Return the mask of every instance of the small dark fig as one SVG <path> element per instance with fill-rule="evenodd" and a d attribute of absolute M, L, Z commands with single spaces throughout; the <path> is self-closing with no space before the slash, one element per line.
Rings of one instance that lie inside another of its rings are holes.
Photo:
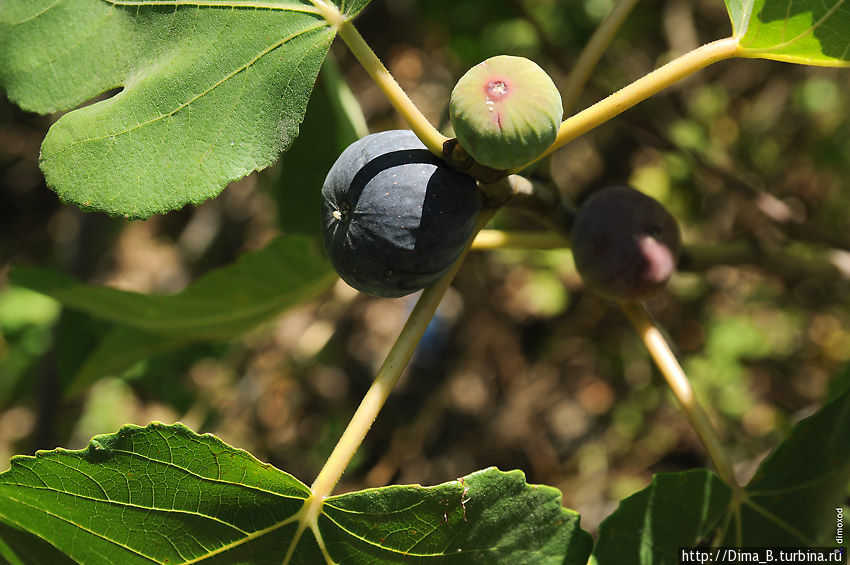
<path fill-rule="evenodd" d="M 322 189 L 323 244 L 333 266 L 344 281 L 362 292 L 383 297 L 400 297 L 421 289 L 438 279 L 460 255 L 473 232 L 481 206 L 476 180 L 452 169 L 428 150 L 410 130 L 391 130 L 366 136 L 345 149 L 329 171 Z"/>
<path fill-rule="evenodd" d="M 681 246 L 680 232 L 676 220 L 658 201 L 628 186 L 615 186 L 600 190 L 587 199 L 579 211 L 572 230 L 572 247 L 576 268 L 588 287 L 604 298 L 617 302 L 639 302 L 650 298 L 662 291 L 675 269 Z"/>
<path fill-rule="evenodd" d="M 450 117 L 457 139 L 469 155 L 479 163 L 498 170 L 516 169 L 541 155 L 554 141 L 562 119 L 563 109 L 560 93 L 548 74 L 533 61 L 520 57 L 501 55 L 486 60 L 471 68 L 458 82 L 452 92 L 450 102 Z"/>

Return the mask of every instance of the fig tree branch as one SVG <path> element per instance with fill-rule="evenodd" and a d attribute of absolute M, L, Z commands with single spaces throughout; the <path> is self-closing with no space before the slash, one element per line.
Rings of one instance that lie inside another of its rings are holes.
<path fill-rule="evenodd" d="M 703 272 L 715 266 L 733 266 L 750 265 L 758 268 L 785 281 L 800 281 L 806 279 L 817 279 L 823 282 L 833 283 L 850 281 L 850 261 L 846 254 L 836 253 L 826 257 L 801 257 L 782 250 L 765 249 L 745 240 L 735 242 L 689 245 L 684 247 L 676 270 L 682 272 Z"/>
<path fill-rule="evenodd" d="M 479 232 L 472 244 L 472 250 L 487 250 L 511 248 L 522 249 L 535 249 L 539 250 L 550 249 L 560 249 L 569 247 L 569 240 L 562 235 L 548 230 L 515 232 L 492 229 L 487 229 Z"/>
<path fill-rule="evenodd" d="M 599 25 L 584 48 L 572 67 L 562 91 L 562 99 L 565 113 L 569 114 L 576 104 L 583 88 L 586 84 L 593 70 L 618 31 L 636 4 L 638 0 L 619 0 Z"/>

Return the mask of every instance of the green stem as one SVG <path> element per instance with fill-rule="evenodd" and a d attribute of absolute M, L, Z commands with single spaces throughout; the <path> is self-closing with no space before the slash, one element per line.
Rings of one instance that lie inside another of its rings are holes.
<path fill-rule="evenodd" d="M 562 235 L 551 231 L 527 232 L 509 232 L 493 229 L 487 229 L 479 232 L 472 244 L 472 250 L 488 250 L 506 248 L 533 249 L 556 249 L 569 247 L 569 241 Z"/>
<path fill-rule="evenodd" d="M 421 337 L 431 320 L 444 294 L 450 285 L 469 249 L 470 244 L 444 276 L 424 290 L 395 343 L 389 353 L 372 384 L 339 441 L 311 487 L 313 499 L 320 504 L 332 491 L 368 432 L 413 353 Z M 494 211 L 489 209 L 481 213 L 477 222 L 476 233 L 492 218 Z"/>
<path fill-rule="evenodd" d="M 740 55 L 740 48 L 738 38 L 730 37 L 704 45 L 672 61 L 639 79 L 613 94 L 562 122 L 555 141 L 538 159 L 553 152 L 578 137 L 671 85 L 713 63 Z M 532 163 L 528 163 L 510 172 L 518 172 Z"/>
<path fill-rule="evenodd" d="M 308 528 L 314 532 L 325 560 L 329 564 L 333 563 L 321 538 L 318 522 L 325 499 L 330 495 L 360 446 L 401 375 L 429 324 L 440 302 L 470 249 L 474 237 L 493 217 L 496 209 L 486 209 L 479 214 L 474 233 L 463 252 L 445 275 L 424 290 L 374 380 L 328 459 L 311 486 L 312 493 L 296 515 L 298 525 L 283 563 L 289 564 L 300 536 Z"/>
<path fill-rule="evenodd" d="M 619 0 L 595 31 L 573 66 L 567 78 L 562 94 L 562 99 L 565 113 L 570 113 L 577 101 L 594 68 L 623 23 L 636 4 L 638 0 Z"/>
<path fill-rule="evenodd" d="M 666 340 L 654 323 L 642 303 L 621 304 L 622 309 L 635 328 L 666 381 L 672 392 L 707 451 L 720 477 L 735 490 L 739 488 L 730 459 L 717 432 L 700 404 L 688 379 Z"/>
<path fill-rule="evenodd" d="M 428 120 L 411 100 L 350 21 L 344 18 L 335 6 L 323 0 L 310 0 L 326 20 L 337 32 L 352 53 L 413 131 L 432 153 L 442 157 L 443 145 L 449 138 L 441 134 Z"/>

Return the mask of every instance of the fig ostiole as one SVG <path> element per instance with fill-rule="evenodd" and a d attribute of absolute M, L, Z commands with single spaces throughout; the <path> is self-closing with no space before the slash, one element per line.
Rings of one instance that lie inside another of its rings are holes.
<path fill-rule="evenodd" d="M 471 68 L 458 82 L 452 92 L 450 102 L 450 118 L 458 141 L 470 156 L 482 165 L 501 170 L 518 168 L 540 156 L 554 142 L 562 119 L 563 109 L 560 93 L 548 74 L 533 61 L 520 57 L 501 55 L 486 60 Z"/>
<path fill-rule="evenodd" d="M 351 286 L 365 293 L 385 297 L 399 297 L 419 290 L 438 279 L 461 254 L 472 233 L 481 206 L 477 184 L 473 178 L 456 171 L 431 153 L 410 130 L 392 130 L 366 136 L 344 150 L 330 170 L 323 185 L 322 232 L 325 250 L 338 274 Z"/>

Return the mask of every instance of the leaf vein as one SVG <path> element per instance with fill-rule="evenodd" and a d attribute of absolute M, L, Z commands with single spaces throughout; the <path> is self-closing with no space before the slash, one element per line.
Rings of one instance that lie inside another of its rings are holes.
<path fill-rule="evenodd" d="M 46 7 L 41 11 L 26 18 L 15 22 L 8 22 L 13 26 L 22 24 L 36 19 L 54 8 L 62 2 L 62 0 L 55 0 L 52 4 Z"/>
<path fill-rule="evenodd" d="M 824 24 L 832 15 L 836 13 L 843 4 L 845 0 L 838 0 L 821 18 L 804 31 L 792 38 L 771 46 L 756 48 L 746 48 L 751 53 L 768 53 L 771 51 L 785 48 L 799 41 L 805 37 L 814 33 L 814 31 Z M 783 28 L 782 35 L 784 40 L 786 26 L 790 18 L 791 1 L 789 1 L 788 8 L 788 13 L 783 23 Z"/>
<path fill-rule="evenodd" d="M 75 527 L 90 534 L 95 537 L 125 549 L 137 555 L 154 563 L 160 563 L 156 559 L 130 547 L 108 538 L 101 534 L 47 510 L 42 508 L 39 508 L 28 503 L 10 496 L 6 500 L 11 500 L 22 505 L 52 517 Z M 29 524 L 22 524 L 14 520 L 7 515 L 3 515 L 5 520 L 15 524 L 25 530 L 29 528 Z"/>
<path fill-rule="evenodd" d="M 176 464 L 171 464 L 161 460 L 138 453 L 115 449 L 115 452 L 137 457 L 141 459 L 171 467 L 184 472 L 186 474 L 204 481 L 240 487 L 254 491 L 273 495 L 280 498 L 288 500 L 305 500 L 302 498 L 262 488 L 258 486 L 235 482 L 203 476 Z"/>
<path fill-rule="evenodd" d="M 319 10 L 311 6 L 285 6 L 271 2 L 246 1 L 234 0 L 103 0 L 108 3 L 117 6 L 163 6 L 172 5 L 178 7 L 186 6 L 209 7 L 234 8 L 249 8 L 302 13 L 319 14 Z"/>
<path fill-rule="evenodd" d="M 243 535 L 249 535 L 251 533 L 231 523 L 212 515 L 186 509 L 161 507 L 144 505 L 110 498 L 107 494 L 105 498 L 100 498 L 93 496 L 61 490 L 54 487 L 39 487 L 28 485 L 15 485 L 22 489 L 28 489 L 34 491 L 40 491 L 51 492 L 73 498 L 104 504 L 141 510 L 165 513 L 182 514 L 199 517 L 213 521 L 233 529 Z M 10 497 L 18 502 L 22 503 L 24 502 Z M 38 509 L 47 512 L 46 509 Z"/>

